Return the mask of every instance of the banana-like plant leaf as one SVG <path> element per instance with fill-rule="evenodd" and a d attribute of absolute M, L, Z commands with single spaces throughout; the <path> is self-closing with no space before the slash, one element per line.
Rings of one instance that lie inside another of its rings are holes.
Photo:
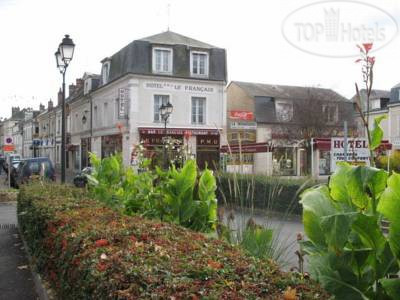
<path fill-rule="evenodd" d="M 345 244 L 346 244 L 351 228 L 353 221 L 358 214 L 354 212 L 352 213 L 342 213 L 321 217 L 321 227 L 324 233 L 325 239 L 329 249 L 337 253 L 341 253 Z"/>
<path fill-rule="evenodd" d="M 357 232 L 362 241 L 365 246 L 372 249 L 379 255 L 382 253 L 385 247 L 386 240 L 382 233 L 376 217 L 374 216 L 370 216 L 363 214 L 359 213 L 356 218 L 352 225 L 353 231 Z"/>
<path fill-rule="evenodd" d="M 352 168 L 349 164 L 344 162 L 341 162 L 337 164 L 337 168 L 335 172 L 331 177 L 330 181 L 329 182 L 330 193 L 332 198 L 337 201 L 346 203 L 350 205 L 351 205 L 350 197 L 349 196 L 349 192 L 346 187 L 347 182 L 348 178 L 348 173 L 350 172 Z"/>
<path fill-rule="evenodd" d="M 383 116 L 376 117 L 374 120 L 374 126 L 372 131 L 371 132 L 371 143 L 370 147 L 373 151 L 374 150 L 380 146 L 383 136 L 383 130 L 380 125 L 380 124 L 382 120 L 387 118 L 386 115 L 381 115 Z"/>
<path fill-rule="evenodd" d="M 400 259 L 400 196 L 400 174 L 394 173 L 388 178 L 388 186 L 381 196 L 377 209 L 380 212 L 390 221 L 389 234 L 389 243 L 393 252 L 399 261 Z"/>
<path fill-rule="evenodd" d="M 379 281 L 383 287 L 386 293 L 391 299 L 395 300 L 400 299 L 400 278 L 391 278 L 393 279 L 384 278 Z"/>
<path fill-rule="evenodd" d="M 332 215 L 336 213 L 335 207 L 333 205 L 330 198 L 329 191 L 328 187 L 324 186 L 320 186 L 318 187 L 309 189 L 302 193 L 301 198 L 301 202 L 303 206 L 303 221 L 305 232 L 310 240 L 315 244 L 323 247 L 327 245 L 326 244 L 323 231 L 321 227 L 321 218 L 325 216 Z"/>

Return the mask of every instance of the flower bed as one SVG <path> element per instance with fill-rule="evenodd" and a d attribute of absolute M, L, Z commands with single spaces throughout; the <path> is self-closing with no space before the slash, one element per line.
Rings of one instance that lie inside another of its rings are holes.
<path fill-rule="evenodd" d="M 314 283 L 295 274 L 281 272 L 273 262 L 246 257 L 241 250 L 226 243 L 169 223 L 164 223 L 135 216 L 125 216 L 88 198 L 84 191 L 65 186 L 36 184 L 22 187 L 18 199 L 18 212 L 19 224 L 39 272 L 49 280 L 56 291 L 60 299 L 258 299 L 281 298 L 294 299 L 293 288 L 300 299 L 325 299 L 328 295 Z"/>

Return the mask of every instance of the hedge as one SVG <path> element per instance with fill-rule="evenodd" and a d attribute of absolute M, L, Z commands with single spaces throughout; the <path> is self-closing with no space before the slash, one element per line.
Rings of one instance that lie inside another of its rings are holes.
<path fill-rule="evenodd" d="M 58 299 L 276 299 L 295 290 L 299 299 L 328 299 L 327 295 L 317 284 L 295 273 L 282 273 L 272 261 L 259 260 L 245 256 L 241 250 L 224 242 L 173 224 L 164 223 L 135 216 L 124 216 L 119 212 L 103 206 L 98 202 L 88 198 L 85 191 L 66 186 L 34 184 L 22 187 L 18 199 L 18 217 L 21 230 L 34 260 L 37 269 L 50 283 L 57 295 Z"/>
<path fill-rule="evenodd" d="M 219 203 L 231 204 L 236 206 L 253 208 L 266 209 L 279 212 L 302 215 L 302 207 L 299 203 L 299 194 L 306 189 L 318 183 L 314 180 L 308 179 L 287 179 L 280 177 L 276 177 L 260 175 L 246 174 L 235 174 L 224 173 L 217 175 Z"/>

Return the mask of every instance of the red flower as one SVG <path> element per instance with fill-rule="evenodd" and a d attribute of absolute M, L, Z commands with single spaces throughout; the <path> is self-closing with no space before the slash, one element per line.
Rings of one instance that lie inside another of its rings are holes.
<path fill-rule="evenodd" d="M 62 242 L 62 249 L 64 252 L 67 247 L 67 240 L 63 239 Z"/>
<path fill-rule="evenodd" d="M 96 247 L 101 247 L 106 246 L 110 243 L 105 239 L 100 239 L 95 242 Z"/>
<path fill-rule="evenodd" d="M 107 269 L 107 265 L 101 262 L 100 261 L 97 265 L 97 267 L 98 271 L 102 272 L 106 270 Z"/>
<path fill-rule="evenodd" d="M 374 43 L 363 43 L 363 46 L 366 52 L 367 54 L 371 48 L 372 48 L 373 44 Z"/>
<path fill-rule="evenodd" d="M 368 57 L 367 59 L 370 64 L 374 64 L 375 62 L 375 57 Z"/>

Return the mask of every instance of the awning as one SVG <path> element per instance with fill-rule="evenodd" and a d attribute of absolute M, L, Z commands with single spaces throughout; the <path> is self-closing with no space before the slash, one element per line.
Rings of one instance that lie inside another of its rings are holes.
<path fill-rule="evenodd" d="M 230 145 L 231 146 L 225 145 L 221 146 L 220 151 L 223 153 L 256 153 L 267 152 L 271 152 L 273 151 L 273 147 L 270 143 L 266 142 L 262 143 L 255 143 Z"/>

